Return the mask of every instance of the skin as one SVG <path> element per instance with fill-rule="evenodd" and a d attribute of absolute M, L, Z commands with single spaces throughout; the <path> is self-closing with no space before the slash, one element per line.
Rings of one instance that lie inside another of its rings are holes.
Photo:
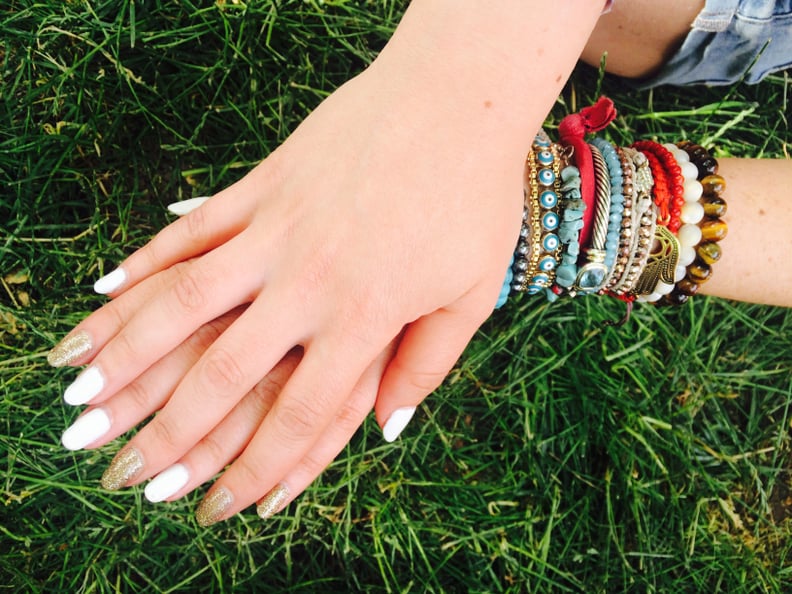
<path fill-rule="evenodd" d="M 713 277 L 701 286 L 701 293 L 730 299 L 788 307 L 792 306 L 792 295 L 789 290 L 792 285 L 792 268 L 789 264 L 788 254 L 792 253 L 792 234 L 788 233 L 792 222 L 788 207 L 788 193 L 792 183 L 792 161 L 786 160 L 719 158 L 719 174 L 723 176 L 727 183 L 724 195 L 728 206 L 727 214 L 724 218 L 729 227 L 728 236 L 721 241 L 723 255 L 713 268 Z M 772 243 L 768 245 L 767 238 L 772 238 Z"/>
<path fill-rule="evenodd" d="M 192 475 L 186 491 L 206 480 L 208 464 L 198 470 L 189 453 L 214 431 L 222 431 L 222 422 L 294 346 L 302 347 L 302 357 L 240 454 L 212 487 L 232 493 L 232 504 L 219 516 L 221 520 L 243 509 L 281 483 L 288 483 L 293 497 L 329 463 L 374 404 L 381 425 L 396 407 L 416 404 L 437 387 L 495 304 L 519 227 L 522 204 L 522 168 L 532 137 L 559 93 L 597 19 L 600 6 L 562 1 L 542 22 L 532 18 L 544 5 L 524 0 L 467 3 L 463 10 L 456 0 L 425 0 L 412 3 L 396 33 L 373 65 L 322 103 L 284 144 L 239 182 L 166 229 L 122 264 L 130 279 L 113 300 L 78 326 L 92 337 L 94 348 L 82 361 L 98 368 L 107 382 L 92 404 L 108 407 L 115 435 L 141 420 L 145 409 L 160 411 L 125 447 L 137 449 L 145 464 L 129 484 L 140 482 L 184 459 Z M 151 370 L 170 373 L 167 357 L 201 326 L 242 305 L 247 306 L 190 367 L 180 356 L 172 394 L 144 378 Z M 137 410 L 116 400 L 138 398 Z M 530 68 L 525 67 L 525 51 L 536 53 Z M 238 444 L 223 451 L 230 458 L 239 450 Z M 563 32 L 571 42 L 555 43 Z M 387 349 L 399 340 L 392 359 Z"/>
<path fill-rule="evenodd" d="M 704 6 L 704 0 L 675 0 L 668 2 L 658 2 L 650 0 L 626 0 L 615 2 L 612 11 L 600 19 L 581 55 L 581 59 L 597 68 L 603 55 L 607 53 L 606 68 L 610 73 L 629 78 L 643 78 L 652 75 L 672 56 L 684 40 L 691 24 Z"/>
<path fill-rule="evenodd" d="M 327 99 L 279 149 L 239 182 L 167 228 L 121 265 L 130 278 L 110 302 L 75 328 L 90 333 L 95 348 L 76 364 L 94 364 L 106 378 L 106 386 L 90 405 L 104 407 L 112 421 L 111 431 L 89 447 L 98 447 L 126 432 L 156 410 L 160 413 L 125 446 L 140 451 L 145 467 L 128 484 L 140 483 L 179 461 L 189 469 L 190 482 L 170 499 L 180 498 L 231 463 L 209 492 L 226 488 L 234 498 L 218 519 L 225 519 L 264 496 L 279 483 L 288 485 L 292 500 L 328 465 L 374 406 L 380 426 L 400 407 L 417 405 L 440 384 L 480 324 L 491 314 L 517 234 L 522 206 L 522 167 L 530 143 L 579 55 L 596 62 L 607 49 L 609 68 L 639 76 L 653 71 L 680 39 L 692 18 L 683 11 L 648 45 L 618 33 L 633 24 L 650 2 L 617 2 L 613 12 L 599 20 L 597 3 L 559 2 L 541 23 L 531 15 L 544 14 L 543 3 L 526 1 L 460 4 L 452 0 L 413 1 L 394 37 L 372 66 Z M 763 264 L 743 249 L 731 249 L 770 224 L 777 226 L 773 236 L 784 239 L 788 226 L 765 214 L 784 210 L 754 189 L 747 201 L 729 201 L 731 229 L 718 270 L 704 288 L 713 294 L 738 298 L 746 285 L 721 271 L 743 270 L 759 275 Z M 753 165 L 724 159 L 722 173 L 729 181 L 729 193 L 749 191 Z M 770 173 L 789 185 L 789 163 Z M 783 301 L 784 294 L 763 292 L 765 302 Z M 582 46 L 597 23 L 588 48 Z"/>

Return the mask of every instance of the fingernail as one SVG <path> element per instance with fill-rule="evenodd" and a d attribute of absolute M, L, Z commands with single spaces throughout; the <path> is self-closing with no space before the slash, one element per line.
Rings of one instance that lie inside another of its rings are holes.
<path fill-rule="evenodd" d="M 79 417 L 63 434 L 61 438 L 62 445 L 69 450 L 73 451 L 81 449 L 97 440 L 109 430 L 111 425 L 110 419 L 106 412 L 101 408 L 94 408 L 94 409 Z"/>
<path fill-rule="evenodd" d="M 382 430 L 385 441 L 392 442 L 396 440 L 414 415 L 416 408 L 414 407 L 404 407 L 398 409 L 393 412 L 385 424 Z"/>
<path fill-rule="evenodd" d="M 53 367 L 63 367 L 75 361 L 92 349 L 92 342 L 90 336 L 84 331 L 80 331 L 66 337 L 53 348 L 47 355 L 47 361 Z"/>
<path fill-rule="evenodd" d="M 155 503 L 163 501 L 173 495 L 186 485 L 189 479 L 189 474 L 187 468 L 182 464 L 177 463 L 163 471 L 148 483 L 144 491 L 144 495 L 150 502 Z"/>
<path fill-rule="evenodd" d="M 82 371 L 72 383 L 67 388 L 64 393 L 64 400 L 67 404 L 75 406 L 84 404 L 88 402 L 101 392 L 104 386 L 104 379 L 101 373 L 97 367 L 91 366 Z"/>
<path fill-rule="evenodd" d="M 126 485 L 132 478 L 142 470 L 143 466 L 143 460 L 141 455 L 136 448 L 130 447 L 123 450 L 117 454 L 101 478 L 101 484 L 103 488 L 110 491 L 114 491 L 119 489 Z"/>
<path fill-rule="evenodd" d="M 93 288 L 96 293 L 103 294 L 108 294 L 120 288 L 127 279 L 127 274 L 123 268 L 119 267 L 108 274 L 102 277 L 95 282 Z"/>
<path fill-rule="evenodd" d="M 179 216 L 183 216 L 198 208 L 211 197 L 196 197 L 193 198 L 173 203 L 167 206 L 168 211 Z"/>
<path fill-rule="evenodd" d="M 267 519 L 280 510 L 287 499 L 290 492 L 286 485 L 280 483 L 269 492 L 257 505 L 257 514 L 263 519 Z"/>
<path fill-rule="evenodd" d="M 201 503 L 196 511 L 196 520 L 200 526 L 205 527 L 212 525 L 220 520 L 233 501 L 233 497 L 230 491 L 224 487 L 215 490 L 206 497 Z"/>

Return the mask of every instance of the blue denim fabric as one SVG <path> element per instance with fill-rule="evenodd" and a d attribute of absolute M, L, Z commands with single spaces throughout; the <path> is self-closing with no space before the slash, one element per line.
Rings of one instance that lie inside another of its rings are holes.
<path fill-rule="evenodd" d="M 734 83 L 742 79 L 749 83 L 757 83 L 768 74 L 792 66 L 792 0 L 706 0 L 705 6 L 692 25 L 690 32 L 678 51 L 656 75 L 637 84 L 641 88 L 649 88 L 664 84 L 679 85 L 701 84 L 716 85 L 726 85 Z"/>

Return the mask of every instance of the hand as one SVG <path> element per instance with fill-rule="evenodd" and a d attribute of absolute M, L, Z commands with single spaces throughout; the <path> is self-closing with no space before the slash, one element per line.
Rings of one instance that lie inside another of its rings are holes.
<path fill-rule="evenodd" d="M 102 399 L 89 409 L 64 433 L 63 442 L 68 449 L 94 448 L 101 446 L 125 432 L 162 407 L 181 379 L 201 355 L 245 309 L 238 308 L 205 325 L 173 351 L 164 357 L 135 380 L 110 398 Z M 234 408 L 218 425 L 176 463 L 158 475 L 146 488 L 146 497 L 153 502 L 177 499 L 211 478 L 239 455 L 254 436 L 261 422 L 272 407 L 282 388 L 299 362 L 301 356 L 300 349 L 292 349 Z M 323 468 L 328 465 L 350 438 L 370 409 L 382 371 L 392 351 L 389 347 L 366 372 L 329 431 L 311 451 L 284 479 L 271 497 L 263 499 L 258 508 L 260 516 L 267 517 L 280 509 L 305 489 Z M 109 488 L 117 488 L 115 481 L 123 480 L 123 473 L 107 472 L 102 483 Z M 127 296 L 120 296 L 117 303 L 120 311 L 135 311 Z M 151 283 L 142 283 L 137 294 L 141 296 L 152 291 Z M 197 517 L 207 523 L 211 518 L 211 509 L 204 509 Z M 160 280 L 176 270 L 158 276 Z M 127 458 L 123 453 L 118 459 Z"/>
<path fill-rule="evenodd" d="M 530 136 L 504 125 L 503 113 L 484 102 L 454 93 L 452 89 L 384 52 L 385 58 L 325 101 L 278 150 L 238 183 L 212 198 L 196 211 L 169 226 L 111 275 L 117 298 L 84 321 L 72 336 L 79 337 L 69 363 L 91 363 L 72 392 L 73 401 L 103 402 L 161 366 L 170 367 L 166 357 L 203 325 L 233 310 L 239 314 L 194 363 L 174 372 L 173 389 L 155 401 L 160 413 L 129 442 L 109 470 L 113 487 L 146 480 L 183 459 L 207 436 L 218 430 L 250 391 L 296 346 L 304 355 L 246 446 L 209 493 L 212 521 L 224 519 L 285 482 L 295 468 L 319 450 L 338 451 L 350 433 L 337 428 L 338 419 L 363 418 L 347 414 L 361 384 L 379 383 L 376 411 L 381 426 L 399 409 L 411 409 L 439 384 L 496 301 L 521 218 L 523 159 Z M 399 336 L 398 350 L 383 372 L 385 349 Z M 133 411 L 119 428 L 144 416 Z M 121 404 L 119 414 L 131 407 L 144 405 Z"/>

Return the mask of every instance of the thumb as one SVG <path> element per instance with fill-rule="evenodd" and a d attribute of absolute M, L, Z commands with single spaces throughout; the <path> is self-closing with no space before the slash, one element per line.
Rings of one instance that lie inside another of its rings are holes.
<path fill-rule="evenodd" d="M 389 364 L 382 379 L 375 406 L 376 419 L 382 428 L 384 439 L 389 442 L 394 441 L 410 421 L 418 404 L 440 385 L 486 316 L 481 319 L 454 309 L 444 308 L 420 318 L 406 327 L 395 355 Z"/>

